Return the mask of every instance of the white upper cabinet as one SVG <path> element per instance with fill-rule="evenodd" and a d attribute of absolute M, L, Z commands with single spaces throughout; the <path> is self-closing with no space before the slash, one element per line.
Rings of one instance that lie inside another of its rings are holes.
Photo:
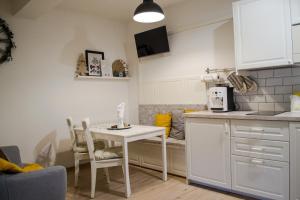
<path fill-rule="evenodd" d="M 290 0 L 242 0 L 234 3 L 233 4 L 234 34 L 235 40 L 235 52 L 236 66 L 238 70 L 270 67 L 286 65 L 292 64 L 292 45 L 291 22 Z"/>
<path fill-rule="evenodd" d="M 292 31 L 293 43 L 293 59 L 294 63 L 300 63 L 300 25 L 296 25 L 292 27 Z"/>
<path fill-rule="evenodd" d="M 300 24 L 300 0 L 291 0 L 291 9 L 292 23 L 293 25 L 298 24 Z"/>

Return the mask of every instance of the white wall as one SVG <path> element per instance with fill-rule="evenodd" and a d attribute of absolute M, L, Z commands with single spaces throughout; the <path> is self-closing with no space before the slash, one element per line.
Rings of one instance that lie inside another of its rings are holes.
<path fill-rule="evenodd" d="M 11 10 L 13 14 L 14 14 L 24 7 L 30 0 L 11 0 L 10 10 Z"/>
<path fill-rule="evenodd" d="M 175 32 L 195 27 L 201 25 L 220 20 L 232 17 L 232 2 L 235 0 L 188 0 L 178 4 L 174 4 L 173 6 L 168 7 L 165 11 L 167 16 L 166 21 L 168 28 L 171 32 Z"/>
<path fill-rule="evenodd" d="M 165 21 L 147 26 L 131 22 L 127 25 L 102 19 L 100 17 L 55 10 L 35 20 L 29 20 L 13 17 L 9 14 L 9 0 L 0 0 L 0 16 L 6 20 L 15 34 L 17 49 L 13 51 L 14 61 L 0 66 L 0 128 L 0 145 L 16 144 L 20 147 L 24 161 L 34 161 L 37 155 L 48 142 L 55 144 L 58 162 L 67 165 L 72 165 L 72 156 L 70 151 L 69 136 L 65 122 L 65 118 L 70 115 L 77 121 L 88 116 L 97 121 L 112 120 L 116 117 L 115 106 L 122 101 L 127 102 L 127 117 L 131 123 L 138 122 L 138 104 L 151 103 L 178 103 L 183 104 L 206 103 L 205 86 L 198 80 L 206 67 L 233 67 L 233 43 L 232 22 L 227 20 L 231 15 L 231 0 L 191 0 L 184 3 L 175 5 L 164 9 L 167 17 Z M 128 82 L 100 81 L 76 81 L 73 77 L 78 55 L 86 49 L 104 50 L 107 59 L 111 62 L 118 58 L 127 58 L 132 79 Z M 169 53 L 142 59 L 137 58 L 133 34 L 145 30 L 160 26 L 166 24 L 169 31 L 171 52 Z"/>
<path fill-rule="evenodd" d="M 69 135 L 65 121 L 66 116 L 71 116 L 78 122 L 85 117 L 90 117 L 94 120 L 101 121 L 116 119 L 116 105 L 123 101 L 128 103 L 128 89 L 129 83 L 125 81 L 82 81 L 74 80 L 74 73 L 78 56 L 86 49 L 103 50 L 109 62 L 121 58 L 126 60 L 124 45 L 127 39 L 127 30 L 125 25 L 116 22 L 104 20 L 98 17 L 71 13 L 64 11 L 53 11 L 35 20 L 29 20 L 13 17 L 9 13 L 9 0 L 0 0 L 0 17 L 5 19 L 14 33 L 17 47 L 13 52 L 14 61 L 0 65 L 0 129 L 0 145 L 18 145 L 21 150 L 23 160 L 29 162 L 34 161 L 41 150 L 47 143 L 52 142 L 56 147 L 58 153 L 57 161 L 66 165 L 71 165 L 73 161 L 72 155 L 70 153 Z"/>
<path fill-rule="evenodd" d="M 133 39 L 133 34 L 156 27 L 163 25 L 167 26 L 169 36 L 170 52 L 149 57 L 138 59 L 135 52 L 135 58 L 139 76 L 139 104 L 206 104 L 206 87 L 200 80 L 201 75 L 204 74 L 207 67 L 214 68 L 230 68 L 234 66 L 234 51 L 232 15 L 232 0 L 213 0 L 209 1 L 199 0 L 192 0 L 169 7 L 165 9 L 166 16 L 166 20 L 162 22 L 149 25 L 138 24 L 134 22 L 130 24 L 129 29 Z M 136 51 L 133 40 L 132 39 L 133 46 L 132 51 Z"/>
<path fill-rule="evenodd" d="M 232 67 L 233 61 L 231 54 L 229 58 L 223 55 L 223 51 L 227 56 L 226 50 L 233 53 L 231 46 L 225 50 L 223 49 L 222 42 L 218 43 L 215 41 L 230 39 L 226 33 L 224 36 L 224 30 L 228 30 L 227 27 L 231 27 L 231 21 L 224 22 L 173 34 L 169 36 L 170 47 L 171 51 L 165 55 L 148 58 L 141 60 L 139 67 L 140 67 L 141 90 L 140 103 L 145 104 L 206 104 L 206 89 L 205 84 L 201 82 L 200 78 L 201 74 L 204 74 L 206 67 L 214 68 L 218 67 L 219 68 Z"/>

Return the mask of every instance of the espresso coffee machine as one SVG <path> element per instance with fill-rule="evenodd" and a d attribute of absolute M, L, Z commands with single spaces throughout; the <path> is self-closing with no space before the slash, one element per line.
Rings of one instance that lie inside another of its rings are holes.
<path fill-rule="evenodd" d="M 208 92 L 209 104 L 209 109 L 214 112 L 223 112 L 234 111 L 235 109 L 234 97 L 233 93 L 233 89 L 232 87 L 222 86 L 219 86 L 215 87 L 211 87 Z"/>

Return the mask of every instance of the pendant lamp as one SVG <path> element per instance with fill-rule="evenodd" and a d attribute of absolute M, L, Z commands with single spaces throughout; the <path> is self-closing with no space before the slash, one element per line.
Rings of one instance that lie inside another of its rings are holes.
<path fill-rule="evenodd" d="M 160 21 L 164 19 L 165 18 L 164 13 L 161 7 L 152 0 L 143 0 L 143 3 L 138 6 L 135 11 L 133 19 L 138 22 L 143 23 L 151 23 Z"/>

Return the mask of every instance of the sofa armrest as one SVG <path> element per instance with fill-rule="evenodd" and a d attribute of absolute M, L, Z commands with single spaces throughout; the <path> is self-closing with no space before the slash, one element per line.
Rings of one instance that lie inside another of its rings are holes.
<path fill-rule="evenodd" d="M 4 155 L 8 161 L 15 163 L 17 165 L 21 166 L 22 162 L 21 163 L 20 151 L 18 147 L 16 146 L 2 146 L 1 145 L 0 150 Z"/>
<path fill-rule="evenodd" d="M 61 166 L 53 166 L 55 167 L 50 167 L 43 170 L 36 171 L 27 173 L 22 173 L 9 176 L 6 180 L 7 192 L 8 192 L 9 200 L 42 200 L 40 199 L 47 200 L 65 200 L 66 191 L 67 185 L 67 180 L 66 169 Z"/>
<path fill-rule="evenodd" d="M 1 199 L 6 200 L 10 198 L 8 198 L 7 187 L 5 183 L 6 183 L 6 177 L 7 175 L 1 172 L 0 173 L 0 199 L 3 200 Z"/>

